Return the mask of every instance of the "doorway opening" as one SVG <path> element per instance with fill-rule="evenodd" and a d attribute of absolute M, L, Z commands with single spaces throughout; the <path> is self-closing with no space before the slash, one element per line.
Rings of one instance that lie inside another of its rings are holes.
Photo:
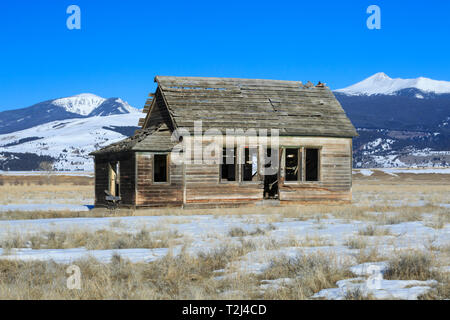
<path fill-rule="evenodd" d="M 266 160 L 264 166 L 264 190 L 263 199 L 279 199 L 278 185 L 279 157 L 278 151 L 270 148 L 267 148 L 265 156 Z"/>

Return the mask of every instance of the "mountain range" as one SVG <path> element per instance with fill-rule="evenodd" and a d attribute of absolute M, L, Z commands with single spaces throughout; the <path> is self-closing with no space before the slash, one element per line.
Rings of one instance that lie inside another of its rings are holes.
<path fill-rule="evenodd" d="M 384 73 L 377 73 L 369 78 L 343 89 L 335 90 L 334 93 L 359 133 L 359 137 L 355 138 L 353 144 L 355 167 L 430 166 L 450 166 L 450 82 L 434 80 L 422 77 L 414 79 L 392 79 Z"/>
<path fill-rule="evenodd" d="M 126 102 L 119 98 L 112 98 L 106 99 L 93 94 L 86 93 L 74 96 L 42 102 L 26 108 L 0 112 L 0 170 L 37 170 L 41 161 L 52 161 L 56 170 L 93 170 L 93 163 L 88 154 L 101 147 L 120 140 L 133 134 L 137 127 L 138 119 L 142 114 L 140 110 L 132 107 Z"/>
<path fill-rule="evenodd" d="M 333 91 L 336 97 L 357 129 L 359 136 L 353 140 L 354 167 L 450 166 L 450 82 L 434 80 L 422 77 L 411 79 L 392 78 L 381 72 L 349 87 Z M 138 119 L 143 116 L 140 111 L 119 98 L 106 99 L 93 94 L 85 93 L 74 96 L 46 101 L 21 109 L 0 112 L 0 170 L 37 170 L 41 161 L 52 161 L 56 170 L 93 170 L 92 160 L 88 154 L 94 150 L 132 135 L 137 128 Z"/>
<path fill-rule="evenodd" d="M 26 108 L 19 109 L 0 112 L 0 134 L 8 133 L 30 128 L 35 126 L 53 121 L 80 118 L 87 118 L 95 116 L 105 116 L 136 112 L 137 110 L 119 98 L 112 98 L 106 99 L 93 94 L 89 94 L 85 93 L 70 97 L 62 98 L 41 102 Z"/>

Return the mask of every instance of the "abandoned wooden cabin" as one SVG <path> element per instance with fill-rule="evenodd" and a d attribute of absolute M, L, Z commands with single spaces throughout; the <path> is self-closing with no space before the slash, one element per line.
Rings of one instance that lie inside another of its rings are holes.
<path fill-rule="evenodd" d="M 330 201 L 351 201 L 352 175 L 352 137 L 357 135 L 355 129 L 329 88 L 324 85 L 291 81 L 221 78 L 181 77 L 155 76 L 157 87 L 155 93 L 150 94 L 143 111 L 147 115 L 138 122 L 141 127 L 133 136 L 93 152 L 95 159 L 95 206 L 107 206 L 106 193 L 120 198 L 120 205 L 133 208 L 171 206 L 196 207 L 234 206 L 261 203 L 266 199 L 281 204 Z M 220 162 L 194 161 L 174 162 L 173 151 L 176 146 L 186 154 L 199 146 L 205 147 L 213 141 L 221 141 L 215 151 Z M 252 129 L 269 132 L 268 138 L 249 143 L 248 137 L 242 137 L 241 133 Z M 227 137 L 227 144 L 216 137 L 230 129 L 234 133 Z M 278 131 L 277 144 L 272 141 L 274 129 Z M 193 134 L 200 122 L 200 138 Z M 268 167 L 267 163 L 275 169 L 268 173 L 261 169 Z"/>

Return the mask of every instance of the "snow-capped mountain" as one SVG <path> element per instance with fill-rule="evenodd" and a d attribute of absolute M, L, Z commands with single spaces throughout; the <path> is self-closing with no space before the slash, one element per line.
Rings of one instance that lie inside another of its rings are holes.
<path fill-rule="evenodd" d="M 410 80 L 392 79 L 383 74 L 378 74 L 353 86 L 333 92 L 357 129 L 359 136 L 355 138 L 353 143 L 355 167 L 429 166 L 450 166 L 450 93 L 445 93 L 445 86 L 428 79 L 427 83 L 432 85 L 424 85 L 420 78 Z M 37 170 L 41 161 L 52 161 L 57 170 L 93 170 L 93 160 L 88 154 L 92 151 L 132 135 L 137 128 L 138 120 L 143 114 L 119 98 L 106 99 L 92 94 L 82 94 L 76 96 L 46 101 L 23 109 L 0 112 L 0 170 Z"/>
<path fill-rule="evenodd" d="M 13 132 L 22 130 L 53 121 L 60 120 L 80 118 L 84 118 L 94 116 L 105 116 L 117 114 L 138 113 L 139 111 L 131 106 L 126 102 L 119 98 L 112 98 L 106 99 L 93 94 L 85 93 L 74 96 L 45 101 L 26 108 L 11 110 L 0 112 L 0 134 Z"/>
<path fill-rule="evenodd" d="M 111 143 L 119 141 L 133 134 L 137 127 L 138 120 L 142 113 L 132 113 L 104 116 L 95 116 L 83 118 L 61 120 L 50 122 L 20 131 L 0 135 L 0 170 L 36 170 L 41 161 L 52 161 L 56 170 L 76 170 L 93 171 L 93 161 L 89 153 Z"/>
<path fill-rule="evenodd" d="M 421 77 L 414 79 L 393 79 L 383 73 L 378 73 L 349 87 L 333 91 L 336 97 L 357 129 L 360 136 L 354 139 L 354 166 L 359 167 L 421 166 L 450 166 L 450 128 L 447 123 L 450 118 L 450 82 L 433 80 Z"/>
<path fill-rule="evenodd" d="M 133 134 L 137 127 L 138 121 L 142 114 L 139 110 L 134 108 L 120 98 L 112 98 L 106 99 L 93 94 L 86 93 L 68 97 L 42 102 L 27 108 L 0 112 L 0 170 L 33 170 L 37 169 L 41 161 L 52 161 L 56 170 L 93 170 L 93 161 L 87 154 L 106 145 L 120 140 Z"/>
<path fill-rule="evenodd" d="M 85 93 L 70 97 L 62 98 L 51 101 L 51 104 L 62 107 L 68 112 L 69 112 L 85 116 L 89 115 L 89 114 L 106 100 L 106 99 L 93 94 Z"/>
<path fill-rule="evenodd" d="M 443 81 L 435 80 L 423 77 L 419 77 L 415 79 L 411 79 L 391 78 L 383 72 L 379 72 L 362 81 L 350 86 L 346 88 L 335 90 L 335 92 L 343 93 L 349 95 L 375 95 L 379 94 L 390 95 L 394 94 L 399 91 L 412 88 L 417 89 L 426 93 L 443 94 L 450 94 L 450 81 Z M 416 98 L 424 98 L 419 93 Z"/>

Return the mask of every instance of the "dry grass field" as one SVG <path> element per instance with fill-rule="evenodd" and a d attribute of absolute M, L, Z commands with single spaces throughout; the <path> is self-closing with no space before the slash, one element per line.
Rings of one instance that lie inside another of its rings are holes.
<path fill-rule="evenodd" d="M 104 209 L 80 210 L 76 208 L 93 205 L 93 179 L 88 177 L 66 176 L 0 176 L 0 299 L 450 299 L 450 175 L 431 173 L 389 173 L 373 169 L 370 175 L 355 171 L 352 204 L 338 205 L 326 204 L 314 205 L 183 210 L 178 209 L 126 210 L 109 211 Z M 81 289 L 69 289 L 66 284 L 69 265 L 77 265 L 81 271 Z M 375 287 L 368 285 L 375 268 L 381 276 Z"/>

